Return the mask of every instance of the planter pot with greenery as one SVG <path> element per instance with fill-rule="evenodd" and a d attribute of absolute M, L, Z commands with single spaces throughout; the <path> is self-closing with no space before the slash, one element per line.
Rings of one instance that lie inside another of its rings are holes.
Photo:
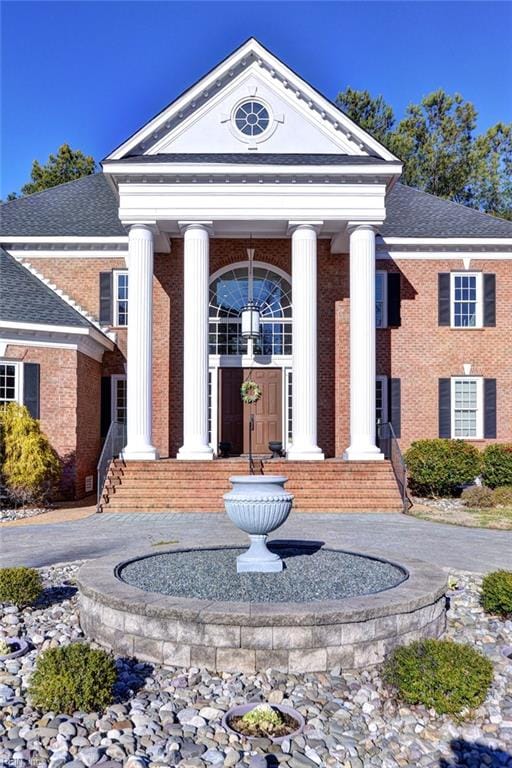
<path fill-rule="evenodd" d="M 17 658 L 27 653 L 29 649 L 28 643 L 23 638 L 10 637 L 0 640 L 0 661 L 5 661 Z"/>
<path fill-rule="evenodd" d="M 223 727 L 229 732 L 239 736 L 241 735 L 249 740 L 259 738 L 269 738 L 274 744 L 279 744 L 287 738 L 292 738 L 298 735 L 303 731 L 305 724 L 304 718 L 296 709 L 282 705 L 256 704 L 237 705 L 228 710 L 222 720 Z"/>

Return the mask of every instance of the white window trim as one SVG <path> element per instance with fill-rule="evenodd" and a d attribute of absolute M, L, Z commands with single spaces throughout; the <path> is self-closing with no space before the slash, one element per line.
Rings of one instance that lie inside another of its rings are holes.
<path fill-rule="evenodd" d="M 483 327 L 483 273 L 471 271 L 457 271 L 450 273 L 450 326 L 457 330 L 472 330 Z M 473 326 L 455 326 L 455 277 L 476 277 L 476 324 Z"/>
<path fill-rule="evenodd" d="M 219 415 L 218 391 L 219 367 L 209 365 L 209 377 L 211 377 L 210 397 L 211 399 L 209 404 L 211 408 L 211 421 L 210 423 L 211 433 L 210 437 L 211 441 L 209 444 L 216 456 L 218 453 L 218 413 Z"/>
<path fill-rule="evenodd" d="M 484 439 L 484 394 L 483 377 L 467 376 L 451 377 L 451 395 L 450 399 L 451 409 L 451 433 L 452 439 L 458 439 L 471 441 Z M 475 381 L 477 385 L 477 401 L 476 424 L 476 435 L 468 437 L 455 436 L 455 386 L 458 381 Z"/>
<path fill-rule="evenodd" d="M 388 377 L 383 375 L 376 375 L 376 381 L 380 381 L 382 384 L 382 416 L 381 423 L 386 423 L 389 421 L 388 408 Z M 375 414 L 376 419 L 378 414 Z"/>
<path fill-rule="evenodd" d="M 16 402 L 23 406 L 23 363 L 17 361 L 11 360 L 4 358 L 0 358 L 0 365 L 13 365 L 15 368 L 15 399 L 11 401 L 5 401 L 8 402 Z"/>
<path fill-rule="evenodd" d="M 116 420 L 117 412 L 117 382 L 121 380 L 126 381 L 126 375 L 120 374 L 116 374 L 111 376 L 111 423 Z"/>
<path fill-rule="evenodd" d="M 382 279 L 383 287 L 382 294 L 383 298 L 382 303 L 383 303 L 382 322 L 380 325 L 376 324 L 377 328 L 388 328 L 388 282 L 387 278 L 388 272 L 381 270 L 376 270 L 376 279 Z M 375 295 L 375 305 L 377 300 Z"/>
<path fill-rule="evenodd" d="M 123 270 L 117 269 L 113 271 L 113 327 L 119 327 L 126 328 L 128 324 L 119 322 L 119 305 L 118 284 L 118 280 L 119 276 L 124 275 L 128 275 L 128 270 L 124 269 Z M 129 311 L 129 305 L 128 307 L 128 313 Z"/>

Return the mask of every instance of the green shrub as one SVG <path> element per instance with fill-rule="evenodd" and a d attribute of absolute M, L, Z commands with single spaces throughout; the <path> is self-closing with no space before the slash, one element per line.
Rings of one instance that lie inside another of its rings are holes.
<path fill-rule="evenodd" d="M 0 569 L 0 603 L 11 603 L 21 608 L 35 603 L 41 594 L 43 589 L 40 574 L 34 569 L 23 567 L 9 567 Z"/>
<path fill-rule="evenodd" d="M 487 446 L 484 450 L 482 456 L 482 476 L 485 484 L 492 488 L 496 488 L 500 486 L 512 485 L 512 444 L 493 444 Z"/>
<path fill-rule="evenodd" d="M 413 442 L 405 454 L 405 461 L 407 466 L 410 490 L 415 494 L 422 496 L 447 496 L 455 495 L 459 488 L 463 485 L 473 481 L 480 473 L 481 463 L 480 454 L 474 446 L 462 440 L 436 439 L 426 439 Z"/>
<path fill-rule="evenodd" d="M 396 688 L 401 699 L 409 704 L 422 704 L 429 708 L 434 708 L 438 714 L 448 714 L 457 715 L 465 709 L 474 709 L 484 702 L 493 677 L 492 663 L 484 656 L 469 645 L 446 640 L 425 639 L 396 649 L 385 663 L 383 674 L 386 682 Z"/>
<path fill-rule="evenodd" d="M 66 646 L 48 649 L 39 656 L 29 689 L 29 694 L 34 705 L 46 711 L 70 714 L 78 710 L 89 712 L 102 710 L 113 702 L 113 687 L 117 678 L 116 667 L 112 656 L 103 650 L 94 649 L 83 643 L 73 643 Z"/>
<path fill-rule="evenodd" d="M 503 570 L 488 573 L 484 578 L 482 583 L 481 600 L 482 605 L 485 611 L 489 613 L 505 616 L 512 616 L 512 572 Z"/>
<path fill-rule="evenodd" d="M 56 453 L 41 430 L 38 420 L 32 418 L 27 408 L 16 403 L 10 403 L 0 408 L 0 430 L 2 434 L 2 462 L 1 473 L 9 494 L 15 502 L 23 504 L 44 501 L 50 497 L 60 478 L 61 465 Z"/>
<path fill-rule="evenodd" d="M 461 498 L 464 504 L 469 507 L 480 508 L 487 508 L 495 506 L 495 498 L 493 490 L 485 486 L 472 486 L 465 489 L 461 494 Z"/>
<path fill-rule="evenodd" d="M 493 492 L 494 504 L 495 506 L 512 507 L 512 485 L 508 485 L 497 487 Z"/>

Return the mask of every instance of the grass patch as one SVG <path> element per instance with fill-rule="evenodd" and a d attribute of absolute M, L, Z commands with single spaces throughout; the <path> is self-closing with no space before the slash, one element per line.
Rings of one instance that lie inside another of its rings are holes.
<path fill-rule="evenodd" d="M 487 529 L 506 530 L 512 530 L 512 507 L 496 508 L 467 508 L 463 507 L 455 509 L 443 510 L 425 505 L 414 505 L 409 512 L 410 515 L 420 519 L 466 527 L 474 527 Z"/>

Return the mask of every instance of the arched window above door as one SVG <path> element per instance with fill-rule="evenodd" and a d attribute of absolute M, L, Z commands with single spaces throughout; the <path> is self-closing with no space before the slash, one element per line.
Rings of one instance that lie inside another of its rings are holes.
<path fill-rule="evenodd" d="M 209 349 L 210 354 L 225 355 L 241 355 L 247 353 L 247 341 L 241 336 L 241 309 L 247 304 L 249 297 L 248 263 L 238 263 L 216 273 L 211 277 L 209 310 L 210 324 Z M 254 342 L 254 355 L 290 355 L 292 351 L 292 301 L 290 280 L 284 272 L 261 262 L 254 262 L 253 297 L 260 311 L 261 321 L 260 326 L 261 330 L 260 339 Z"/>

